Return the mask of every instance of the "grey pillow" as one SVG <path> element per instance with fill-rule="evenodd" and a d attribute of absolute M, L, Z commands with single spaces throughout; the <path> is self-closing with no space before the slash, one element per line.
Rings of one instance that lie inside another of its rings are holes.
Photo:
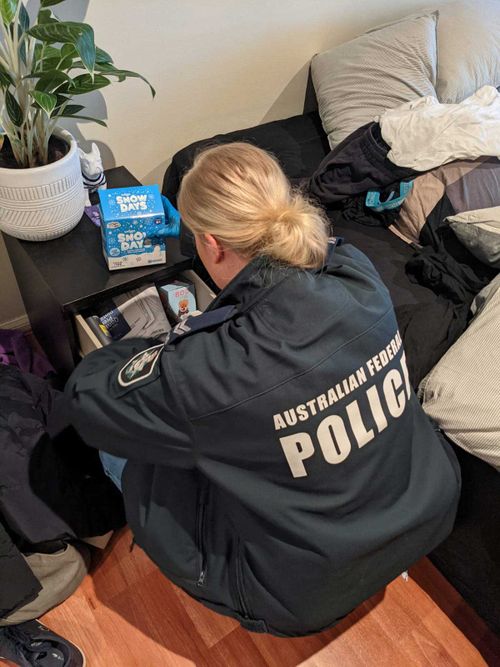
<path fill-rule="evenodd" d="M 438 57 L 438 66 L 436 90 L 439 100 L 444 103 L 455 103 L 460 102 L 484 85 L 488 84 L 496 87 L 500 85 L 500 0 L 467 0 L 441 5 L 439 11 L 439 19 L 437 33 Z"/>
<path fill-rule="evenodd" d="M 455 234 L 463 245 L 467 247 L 470 252 L 482 262 L 500 270 L 500 206 L 470 211 L 453 216 L 449 216 L 447 220 Z"/>
<path fill-rule="evenodd" d="M 377 28 L 353 40 L 314 56 L 311 65 L 311 72 L 323 126 L 328 136 L 332 148 L 359 127 L 373 120 L 385 110 L 422 96 L 437 95 L 434 88 L 437 72 L 436 39 L 436 24 L 438 13 L 436 11 L 417 14 Z"/>
<path fill-rule="evenodd" d="M 420 385 L 419 393 L 425 412 L 434 419 L 452 441 L 470 453 L 480 458 L 500 470 L 500 384 L 498 380 L 500 368 L 500 346 L 497 341 L 500 328 L 500 274 L 476 298 L 473 310 L 476 314 L 470 325 L 457 341 L 446 353 Z"/>

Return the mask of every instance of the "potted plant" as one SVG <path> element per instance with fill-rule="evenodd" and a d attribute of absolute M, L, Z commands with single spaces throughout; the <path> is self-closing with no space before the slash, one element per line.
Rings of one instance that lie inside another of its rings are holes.
<path fill-rule="evenodd" d="M 103 120 L 81 115 L 84 106 L 74 103 L 74 97 L 109 86 L 113 77 L 120 82 L 129 77 L 145 78 L 134 72 L 117 68 L 109 54 L 95 45 L 93 29 L 87 23 L 60 21 L 49 8 L 65 0 L 42 0 L 33 25 L 23 0 L 0 0 L 0 123 L 3 133 L 3 143 L 0 153 L 0 229 L 18 238 L 29 240 L 46 240 L 63 235 L 76 226 L 84 211 L 84 192 L 76 141 L 69 132 L 58 127 L 61 118 L 87 119 L 105 125 Z M 150 87 L 153 97 L 156 92 Z"/>

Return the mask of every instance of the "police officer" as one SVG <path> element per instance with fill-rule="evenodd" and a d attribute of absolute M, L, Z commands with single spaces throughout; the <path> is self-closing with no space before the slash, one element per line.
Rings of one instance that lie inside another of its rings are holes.
<path fill-rule="evenodd" d="M 101 450 L 105 467 L 123 490 L 127 516 L 136 541 L 171 580 L 208 607 L 238 619 L 245 628 L 291 637 L 327 628 L 388 583 L 444 539 L 452 528 L 461 484 L 454 455 L 423 412 L 411 388 L 402 344 L 389 294 L 368 259 L 353 247 L 328 239 L 324 214 L 291 187 L 274 157 L 250 145 L 237 143 L 214 147 L 199 155 L 183 180 L 178 203 L 183 220 L 194 234 L 198 254 L 221 292 L 203 316 L 186 319 L 164 344 L 143 340 L 121 341 L 87 356 L 75 371 L 66 389 L 70 419 L 88 444 Z"/>

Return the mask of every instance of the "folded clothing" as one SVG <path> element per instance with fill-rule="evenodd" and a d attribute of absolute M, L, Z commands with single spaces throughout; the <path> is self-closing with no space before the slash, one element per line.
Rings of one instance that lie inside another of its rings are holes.
<path fill-rule="evenodd" d="M 119 340 L 123 338 L 164 338 L 171 328 L 170 324 L 163 309 L 159 293 L 154 285 L 146 285 L 146 286 L 117 296 L 100 306 L 98 313 L 101 324 L 105 327 L 113 340 Z"/>

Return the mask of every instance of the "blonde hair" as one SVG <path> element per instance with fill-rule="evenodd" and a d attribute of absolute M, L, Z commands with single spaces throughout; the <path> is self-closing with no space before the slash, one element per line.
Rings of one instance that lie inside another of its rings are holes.
<path fill-rule="evenodd" d="M 293 190 L 278 162 L 272 155 L 250 144 L 236 142 L 209 148 L 197 156 L 190 171 L 184 176 L 178 198 L 178 205 L 183 221 L 196 234 L 209 233 L 218 239 L 223 246 L 230 248 L 250 260 L 260 254 L 290 265 L 303 268 L 319 268 L 324 263 L 327 246 L 327 222 L 323 212 L 306 199 L 302 194 Z"/>

